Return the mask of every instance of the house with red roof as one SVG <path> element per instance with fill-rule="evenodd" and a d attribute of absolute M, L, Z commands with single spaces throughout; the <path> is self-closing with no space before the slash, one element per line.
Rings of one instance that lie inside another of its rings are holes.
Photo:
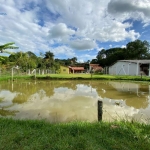
<path fill-rule="evenodd" d="M 73 67 L 69 66 L 69 73 L 74 73 L 72 74 L 77 73 L 84 73 L 85 70 L 84 67 Z"/>

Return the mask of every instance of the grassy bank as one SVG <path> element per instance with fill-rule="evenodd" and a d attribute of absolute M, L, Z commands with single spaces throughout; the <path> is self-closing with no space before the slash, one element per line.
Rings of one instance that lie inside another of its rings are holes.
<path fill-rule="evenodd" d="M 21 76 L 23 75 L 19 76 L 15 76 L 14 75 L 13 80 L 18 80 L 22 79 L 29 80 L 33 78 L 32 76 L 27 75 Z M 12 81 L 12 77 L 10 76 L 0 76 L 0 81 Z"/>
<path fill-rule="evenodd" d="M 30 120 L 23 121 L 7 119 L 0 118 L 0 149 L 3 150 L 19 150 L 17 149 L 24 150 L 65 150 L 150 150 L 150 125 L 141 124 L 137 123 L 123 122 L 114 122 L 110 123 L 102 122 L 89 123 L 85 122 L 59 123 L 61 124 L 51 124 L 44 121 L 28 121 Z"/>
<path fill-rule="evenodd" d="M 50 80 L 92 80 L 90 79 L 95 80 L 122 80 L 139 81 L 148 81 L 148 82 L 150 81 L 150 77 L 146 76 L 140 77 L 142 76 L 131 76 L 123 75 L 125 76 L 115 75 L 97 75 L 93 74 L 91 77 L 91 74 L 51 74 L 47 75 L 36 75 L 36 77 L 34 76 L 28 76 L 30 75 L 22 76 L 14 76 L 14 80 L 19 79 L 23 79 L 30 80 L 28 79 Z M 2 76 L 4 77 L 0 77 L 0 81 L 6 80 L 11 81 L 11 76 L 4 76 L 6 77 Z"/>
<path fill-rule="evenodd" d="M 55 79 L 53 80 L 58 79 L 67 79 L 71 80 L 69 79 L 73 80 L 71 79 L 87 80 L 91 79 L 94 80 L 126 80 L 141 81 L 150 81 L 150 77 L 146 76 L 143 76 L 141 79 L 141 76 L 130 76 L 126 75 L 122 76 L 118 75 L 97 75 L 93 74 L 92 76 L 89 74 L 50 74 L 52 75 L 42 76 L 36 76 L 37 79 Z"/>

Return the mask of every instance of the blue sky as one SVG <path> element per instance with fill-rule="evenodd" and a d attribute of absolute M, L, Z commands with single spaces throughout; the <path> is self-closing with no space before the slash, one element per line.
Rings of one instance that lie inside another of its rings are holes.
<path fill-rule="evenodd" d="M 0 45 L 4 44 L 8 42 L 15 42 L 16 46 L 20 48 L 16 51 L 30 51 L 34 52 L 39 57 L 40 52 L 45 53 L 46 51 L 50 51 L 54 53 L 55 58 L 64 59 L 75 57 L 77 56 L 78 62 L 84 62 L 96 58 L 97 53 L 102 49 L 107 49 L 115 47 L 125 47 L 128 42 L 133 41 L 137 39 L 150 41 L 150 0 L 1 0 L 0 11 Z"/>

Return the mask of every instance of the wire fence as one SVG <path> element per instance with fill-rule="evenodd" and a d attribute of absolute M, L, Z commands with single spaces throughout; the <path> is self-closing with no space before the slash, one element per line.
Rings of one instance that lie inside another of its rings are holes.
<path fill-rule="evenodd" d="M 11 76 L 17 76 L 32 75 L 36 75 L 34 74 L 39 75 L 45 75 L 52 74 L 56 74 L 56 71 L 55 70 L 47 69 L 29 69 L 26 71 L 22 70 L 24 69 L 15 68 L 16 67 L 9 69 L 1 69 L 0 67 L 0 77 Z"/>

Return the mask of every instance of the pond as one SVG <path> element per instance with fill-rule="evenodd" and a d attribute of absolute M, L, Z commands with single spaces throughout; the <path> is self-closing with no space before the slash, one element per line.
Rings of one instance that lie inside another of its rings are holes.
<path fill-rule="evenodd" d="M 97 121 L 97 113 L 98 115 L 97 104 L 98 100 L 103 101 L 103 111 L 102 120 L 107 121 L 112 121 L 118 119 L 122 119 L 129 120 L 133 119 L 142 122 L 150 123 L 150 85 L 146 84 L 130 82 L 110 81 L 103 81 L 99 80 L 93 81 L 66 80 L 48 81 L 23 81 L 5 82 L 1 82 L 0 87 L 0 117 L 11 117 L 15 119 L 45 119 L 50 122 L 66 122 L 79 120 L 82 121 L 88 121 L 92 122 Z"/>

